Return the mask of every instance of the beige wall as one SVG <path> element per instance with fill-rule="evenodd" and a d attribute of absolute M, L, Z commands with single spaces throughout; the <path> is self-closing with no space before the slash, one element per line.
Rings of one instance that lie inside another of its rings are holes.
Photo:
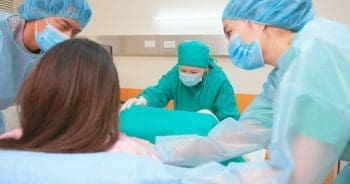
<path fill-rule="evenodd" d="M 220 18 L 223 8 L 227 1 L 225 0 L 89 0 L 93 10 L 93 16 L 91 22 L 86 28 L 82 34 L 84 36 L 109 35 L 179 35 L 222 34 L 221 22 Z M 162 74 L 169 70 L 176 62 L 176 57 L 116 57 L 115 60 L 121 80 L 121 86 L 128 88 L 143 88 L 151 84 L 155 84 Z M 237 93 L 243 93 L 256 94 L 261 90 L 261 86 L 272 67 L 267 67 L 253 72 L 249 72 L 237 69 L 226 57 L 218 58 L 218 64 L 223 67 L 234 86 Z M 325 16 L 346 23 L 350 25 L 350 16 L 347 11 L 350 6 L 350 0 L 315 0 L 316 11 L 318 16 Z M 177 17 L 180 20 L 172 20 Z"/>
<path fill-rule="evenodd" d="M 93 10 L 93 16 L 90 23 L 83 32 L 84 35 L 129 35 L 182 34 L 222 34 L 221 21 L 221 15 L 227 0 L 89 0 Z M 349 12 L 350 4 L 350 0 L 314 0 L 317 16 L 325 16 L 346 23 L 350 25 L 350 17 Z M 179 18 L 179 21 L 159 19 L 160 18 L 173 18 L 175 17 Z M 181 19 L 185 17 L 189 20 Z"/>
<path fill-rule="evenodd" d="M 169 70 L 177 61 L 177 57 L 114 57 L 115 61 L 119 74 L 121 83 L 121 87 L 132 88 L 144 88 L 150 85 L 155 85 L 161 76 Z M 237 68 L 225 57 L 217 58 L 218 62 L 217 64 L 223 68 L 229 79 L 233 85 L 236 93 L 257 94 L 261 90 L 261 86 L 265 79 L 267 74 L 272 68 L 267 66 L 267 67 L 254 71 L 245 71 Z"/>
<path fill-rule="evenodd" d="M 83 33 L 85 35 L 148 35 L 171 34 L 175 35 L 180 34 L 221 34 L 222 32 L 220 18 L 222 9 L 227 1 L 224 0 L 89 0 L 93 10 L 93 16 L 91 22 L 86 28 Z M 174 18 L 182 19 L 178 21 L 171 20 Z M 185 20 L 182 18 L 187 18 L 190 20 Z"/>
<path fill-rule="evenodd" d="M 349 11 L 350 7 L 350 1 L 348 0 L 314 0 L 315 7 L 317 16 L 327 17 L 327 18 L 342 22 L 346 24 L 350 25 L 350 15 Z"/>

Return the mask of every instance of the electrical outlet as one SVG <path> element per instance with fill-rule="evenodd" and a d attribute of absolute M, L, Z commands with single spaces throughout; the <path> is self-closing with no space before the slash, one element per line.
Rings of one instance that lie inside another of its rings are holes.
<path fill-rule="evenodd" d="M 164 41 L 163 43 L 163 47 L 166 48 L 175 48 L 176 46 L 176 41 Z"/>
<path fill-rule="evenodd" d="M 156 46 L 156 41 L 154 40 L 145 40 L 144 43 L 144 47 L 147 48 L 155 48 Z"/>

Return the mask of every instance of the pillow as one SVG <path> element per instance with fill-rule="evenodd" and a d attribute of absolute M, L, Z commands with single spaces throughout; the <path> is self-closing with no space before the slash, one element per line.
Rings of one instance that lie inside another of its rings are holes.
<path fill-rule="evenodd" d="M 160 162 L 149 158 L 129 154 L 119 153 L 107 153 L 103 152 L 99 153 L 79 154 L 68 154 L 50 153 L 19 151 L 12 151 L 0 150 L 0 183 L 13 184 L 24 183 L 22 184 L 46 183 L 55 184 L 104 183 L 165 183 L 176 184 L 182 182 L 177 178 L 168 173 L 166 166 Z"/>
<path fill-rule="evenodd" d="M 194 112 L 171 110 L 134 105 L 130 108 L 122 112 L 120 118 L 120 123 L 121 131 L 126 133 L 127 135 L 136 137 L 144 139 L 149 141 L 155 144 L 155 136 L 177 135 L 190 134 L 195 134 L 203 136 L 207 136 L 209 132 L 218 122 L 215 117 L 211 115 Z"/>

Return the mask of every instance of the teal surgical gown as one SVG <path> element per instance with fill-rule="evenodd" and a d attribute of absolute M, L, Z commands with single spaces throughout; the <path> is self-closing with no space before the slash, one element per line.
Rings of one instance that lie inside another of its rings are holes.
<path fill-rule="evenodd" d="M 145 89 L 141 95 L 147 100 L 147 105 L 153 107 L 157 107 L 161 108 L 166 106 L 170 100 L 174 100 L 174 110 L 194 111 L 193 112 L 203 109 L 207 109 L 213 112 L 216 117 L 220 120 L 229 117 L 236 119 L 238 119 L 240 115 L 236 103 L 234 95 L 234 91 L 232 86 L 223 71 L 216 64 L 212 63 L 209 65 L 210 71 L 204 75 L 202 82 L 193 87 L 186 87 L 179 79 L 178 65 L 175 65 L 169 72 L 162 76 L 157 85 Z"/>
<path fill-rule="evenodd" d="M 37 60 L 38 55 L 30 53 L 30 52 L 23 49 L 16 41 L 9 23 L 9 18 L 14 15 L 4 12 L 0 11 L 0 110 L 6 109 L 10 105 L 14 104 L 16 98 L 17 92 L 22 82 L 26 77 L 31 69 L 35 64 Z M 0 127 L 4 127 L 2 120 L 0 118 Z"/>
<path fill-rule="evenodd" d="M 350 27 L 324 18 L 320 18 L 311 21 L 299 32 L 295 36 L 290 47 L 278 60 L 278 65 L 270 74 L 264 85 L 263 90 L 243 113 L 239 123 L 228 119 L 217 125 L 207 137 L 192 136 L 183 137 L 159 137 L 156 143 L 156 147 L 161 158 L 170 158 L 164 162 L 169 163 L 197 159 L 206 162 L 213 158 L 217 160 L 221 156 L 223 160 L 229 155 L 234 156 L 256 150 L 267 146 L 270 160 L 256 163 L 232 163 L 225 168 L 214 164 L 210 164 L 199 167 L 187 175 L 187 183 L 205 182 L 230 183 L 321 183 L 339 159 L 349 160 L 350 120 Z M 337 181 L 349 183 L 349 164 L 340 175 Z M 207 173 L 206 178 L 200 177 L 200 173 Z"/>

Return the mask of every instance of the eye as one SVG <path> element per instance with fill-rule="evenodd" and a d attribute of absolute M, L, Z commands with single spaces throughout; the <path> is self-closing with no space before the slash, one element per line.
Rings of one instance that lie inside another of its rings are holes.
<path fill-rule="evenodd" d="M 225 31 L 225 35 L 227 39 L 230 39 L 231 35 L 231 31 Z"/>
<path fill-rule="evenodd" d="M 66 24 L 62 23 L 64 24 L 61 24 L 61 27 L 63 31 L 69 30 L 70 27 Z"/>
<path fill-rule="evenodd" d="M 76 36 L 78 34 L 79 34 L 80 31 L 73 31 L 73 35 Z"/>
<path fill-rule="evenodd" d="M 62 32 L 65 32 L 67 30 L 63 24 L 59 23 L 58 24 L 56 23 L 57 24 L 52 24 L 55 28 Z"/>
<path fill-rule="evenodd" d="M 58 20 L 58 25 L 60 30 L 63 31 L 67 31 L 71 29 L 71 26 L 67 20 L 61 18 L 61 19 Z"/>
<path fill-rule="evenodd" d="M 75 38 L 76 36 L 79 32 L 73 31 L 71 36 L 73 37 L 71 38 Z"/>

